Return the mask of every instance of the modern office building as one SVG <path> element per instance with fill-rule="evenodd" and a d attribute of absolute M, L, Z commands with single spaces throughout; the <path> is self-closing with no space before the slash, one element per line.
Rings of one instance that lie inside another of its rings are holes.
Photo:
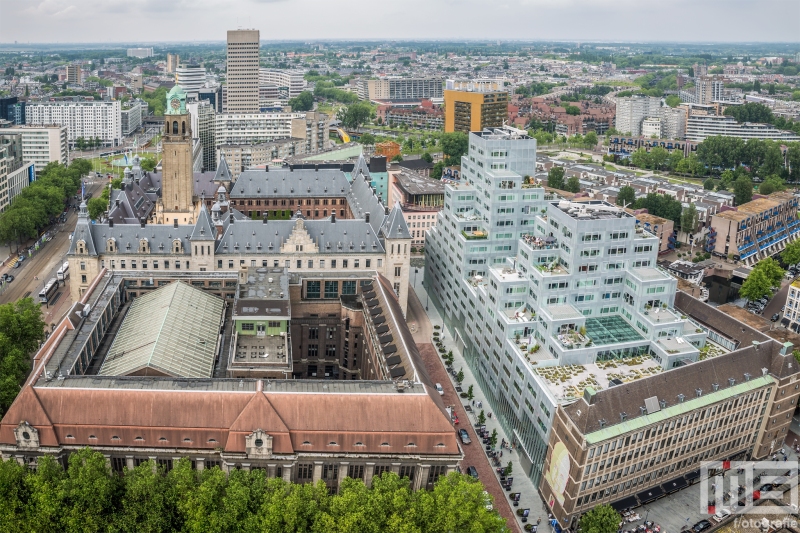
<path fill-rule="evenodd" d="M 210 102 L 215 113 L 222 113 L 222 86 L 218 85 L 210 87 L 205 87 L 198 90 L 198 100 L 206 100 Z"/>
<path fill-rule="evenodd" d="M 427 232 L 436 224 L 437 214 L 444 206 L 444 183 L 440 180 L 436 180 L 406 169 L 389 172 L 389 204 L 399 203 L 401 207 L 412 238 L 411 245 L 418 247 L 424 246 Z"/>
<path fill-rule="evenodd" d="M 20 102 L 16 96 L 0 98 L 0 119 L 9 121 L 13 124 L 20 125 L 25 124 L 25 110 L 26 102 Z"/>
<path fill-rule="evenodd" d="M 445 184 L 445 204 L 426 240 L 426 287 L 433 301 L 440 306 L 445 323 L 475 374 L 492 409 L 518 446 L 525 473 L 538 482 L 556 406 L 580 398 L 585 388 L 594 383 L 605 389 L 615 377 L 609 367 L 618 365 L 640 365 L 646 373 L 660 372 L 699 359 L 699 348 L 705 344 L 705 332 L 673 309 L 677 281 L 656 265 L 660 240 L 620 208 L 598 200 L 568 202 L 546 195 L 544 189 L 524 184 L 524 176 L 535 175 L 536 142 L 523 131 L 507 127 L 469 133 L 469 153 L 462 158 L 460 184 Z"/>
<path fill-rule="evenodd" d="M 629 134 L 633 136 L 637 136 L 642 135 L 642 123 L 645 119 L 653 117 L 661 118 L 661 98 L 645 96 L 630 96 L 632 97 L 616 98 L 616 114 L 615 129 L 623 134 Z"/>
<path fill-rule="evenodd" d="M 151 47 L 147 48 L 127 48 L 127 56 L 130 57 L 145 58 L 154 56 L 154 49 Z"/>
<path fill-rule="evenodd" d="M 793 281 L 790 286 L 788 291 L 781 324 L 795 332 L 800 332 L 800 281 Z"/>
<path fill-rule="evenodd" d="M 444 125 L 444 132 L 460 131 L 466 133 L 473 131 L 481 131 L 488 128 L 497 128 L 502 127 L 508 117 L 509 92 L 498 83 L 457 82 L 452 80 L 447 80 L 447 87 L 444 91 L 445 114 Z"/>
<path fill-rule="evenodd" d="M 180 62 L 180 57 L 178 54 L 174 54 L 168 53 L 167 55 L 166 68 L 166 73 L 176 73 L 178 66 Z"/>
<path fill-rule="evenodd" d="M 733 116 L 692 114 L 687 118 L 686 135 L 686 140 L 696 142 L 702 142 L 705 138 L 714 136 L 737 137 L 746 140 L 753 139 L 795 142 L 800 140 L 800 136 L 791 131 L 780 130 L 769 124 L 755 123 L 740 123 Z"/>
<path fill-rule="evenodd" d="M 104 146 L 110 147 L 119 146 L 122 142 L 121 107 L 120 101 L 113 100 L 103 101 L 70 99 L 66 100 L 29 102 L 26 109 L 26 125 L 44 125 L 57 124 L 67 127 L 69 143 L 73 144 L 78 137 L 89 138 L 99 138 Z"/>
<path fill-rule="evenodd" d="M 215 120 L 216 114 L 210 101 L 206 100 L 201 100 L 187 103 L 187 109 L 191 118 L 192 130 L 195 136 L 199 139 L 203 152 L 201 169 L 207 171 L 212 171 L 216 169 L 216 131 L 215 133 L 216 124 Z"/>
<path fill-rule="evenodd" d="M 141 127 L 143 116 L 147 114 L 148 104 L 142 100 L 137 99 L 122 104 L 120 113 L 122 134 L 124 136 L 130 135 Z"/>
<path fill-rule="evenodd" d="M 70 64 L 66 66 L 66 80 L 68 84 L 82 85 L 82 78 L 82 70 L 80 64 Z"/>
<path fill-rule="evenodd" d="M 266 68 L 259 68 L 259 89 L 264 88 L 271 88 L 275 90 L 276 97 L 271 100 L 293 98 L 305 90 L 306 86 L 306 81 L 304 78 L 304 72 L 300 70 L 289 70 Z"/>
<path fill-rule="evenodd" d="M 658 376 L 646 377 L 601 390 L 586 388 L 582 398 L 557 409 L 544 466 L 545 472 L 539 486 L 543 498 L 562 528 L 574 527 L 580 515 L 600 504 L 610 504 L 619 510 L 645 504 L 699 480 L 704 461 L 765 460 L 782 448 L 800 392 L 797 383 L 799 368 L 792 354 L 792 344 L 768 340 L 747 345 L 734 352 L 686 365 L 671 371 L 668 379 Z M 743 495 L 752 503 L 753 494 Z"/>
<path fill-rule="evenodd" d="M 363 79 L 356 81 L 356 88 L 360 100 L 383 101 L 388 100 L 394 102 L 442 99 L 444 78 L 434 77 L 432 78 L 397 78 Z"/>
<path fill-rule="evenodd" d="M 259 144 L 276 140 L 294 138 L 305 139 L 307 144 L 305 153 L 313 153 L 321 150 L 327 146 L 329 136 L 327 115 L 314 112 L 303 112 L 301 113 L 265 113 L 245 114 L 229 113 L 217 114 L 215 118 L 215 140 L 216 146 L 232 144 Z"/>
<path fill-rule="evenodd" d="M 219 466 L 223 471 L 263 469 L 268 477 L 298 483 L 322 482 L 334 494 L 346 477 L 363 480 L 370 487 L 373 478 L 389 471 L 410 479 L 412 489 L 431 489 L 439 477 L 456 470 L 463 455 L 446 408 L 427 373 L 389 281 L 373 270 L 341 268 L 313 274 L 288 273 L 286 267 L 257 265 L 224 272 L 101 269 L 33 359 L 35 370 L 0 423 L 0 454 L 34 467 L 42 455 L 54 455 L 60 462 L 87 445 L 107 456 L 110 470 L 121 473 L 151 459 L 168 471 L 179 458 L 190 458 L 195 471 Z M 168 226 L 157 232 L 170 243 L 169 232 L 187 248 L 202 246 L 198 228 Z M 77 270 L 71 278 L 83 279 L 87 271 Z M 143 335 L 149 340 L 145 347 L 135 340 Z M 183 237 L 184 231 L 194 232 L 191 242 Z M 87 220 L 84 206 L 79 227 Z M 263 229 L 266 238 L 272 221 Z"/>
<path fill-rule="evenodd" d="M 748 265 L 752 265 L 763 259 L 774 255 L 782 251 L 788 242 L 795 240 L 800 232 L 800 222 L 798 214 L 799 197 L 788 191 L 773 193 L 767 197 L 759 198 L 730 210 L 722 211 L 711 216 L 705 250 L 719 257 L 731 257 Z"/>
<path fill-rule="evenodd" d="M 686 124 L 687 110 L 679 107 L 674 108 L 668 107 L 661 107 L 661 133 L 660 138 L 674 140 L 683 140 L 686 132 Z"/>
<path fill-rule="evenodd" d="M 64 165 L 68 165 L 68 135 L 66 126 L 55 125 L 35 126 L 23 125 L 0 129 L 0 138 L 6 135 L 21 135 L 22 163 L 33 163 L 36 173 L 41 172 L 48 163 L 57 162 Z"/>
<path fill-rule="evenodd" d="M 259 85 L 259 45 L 260 34 L 258 30 L 228 30 L 227 35 L 227 58 L 226 85 L 227 91 L 226 112 L 235 114 L 250 113 L 258 113 L 259 109 L 258 89 Z"/>
<path fill-rule="evenodd" d="M 197 64 L 179 64 L 176 70 L 176 84 L 181 86 L 187 94 L 192 95 L 196 97 L 200 89 L 204 87 L 206 82 L 206 72 L 204 66 Z"/>

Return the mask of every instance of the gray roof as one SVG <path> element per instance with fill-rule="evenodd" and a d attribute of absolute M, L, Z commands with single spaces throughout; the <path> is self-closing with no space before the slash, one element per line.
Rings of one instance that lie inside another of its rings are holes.
<path fill-rule="evenodd" d="M 111 228 L 106 224 L 92 224 L 87 227 L 94 243 L 88 251 L 88 255 L 96 255 L 108 253 L 107 246 L 109 239 L 114 239 L 118 254 L 124 254 L 129 253 L 138 254 L 140 239 L 147 239 L 150 249 L 150 254 L 174 255 L 172 248 L 173 241 L 177 239 L 181 241 L 184 254 L 190 254 L 190 235 L 194 232 L 195 225 L 181 225 L 176 228 L 172 225 L 158 224 L 146 225 L 143 229 L 140 225 L 128 224 L 115 225 Z M 73 237 L 73 242 L 69 254 L 74 254 L 76 240 Z M 80 219 L 76 228 L 76 236 L 81 224 Z"/>
<path fill-rule="evenodd" d="M 200 212 L 192 233 L 190 237 L 190 241 L 214 241 L 216 238 L 216 230 L 212 222 L 211 217 L 206 207 L 205 203 L 202 203 Z"/>
<path fill-rule="evenodd" d="M 229 195 L 231 199 L 242 198 L 267 197 L 342 197 L 349 191 L 350 185 L 344 173 L 339 169 L 298 169 L 292 170 L 284 169 L 267 171 L 250 169 L 242 172 L 233 186 Z"/>
<path fill-rule="evenodd" d="M 217 243 L 216 254 L 279 254 L 282 246 L 294 230 L 298 219 L 291 220 L 271 220 L 266 224 L 262 221 L 244 220 L 226 224 L 222 238 Z M 338 219 L 333 224 L 329 218 L 320 220 L 303 220 L 302 225 L 309 236 L 318 246 L 322 254 L 384 253 L 385 249 L 371 225 L 356 219 L 344 220 Z"/>
<path fill-rule="evenodd" d="M 442 181 L 426 177 L 413 171 L 402 171 L 395 175 L 396 184 L 408 194 L 412 195 L 435 194 L 444 195 L 444 184 Z"/>
<path fill-rule="evenodd" d="M 380 229 L 388 211 L 371 185 L 371 179 L 368 167 L 362 155 L 357 162 L 351 174 L 352 178 L 350 185 L 350 192 L 347 197 L 350 208 L 354 218 L 365 219 L 368 213 L 370 217 L 369 222 L 376 234 Z"/>
<path fill-rule="evenodd" d="M 227 181 L 232 181 L 232 176 L 225 158 L 224 154 L 220 154 L 220 160 L 217 166 L 216 173 L 215 171 L 214 181 L 218 182 Z"/>
<path fill-rule="evenodd" d="M 385 220 L 381 230 L 384 237 L 390 239 L 410 239 L 412 238 L 399 203 L 395 203 L 395 205 Z"/>
<path fill-rule="evenodd" d="M 86 202 L 82 201 L 80 205 L 80 210 L 76 226 L 71 243 L 69 253 L 74 253 L 77 247 L 78 242 L 81 241 L 86 244 L 86 253 L 89 255 L 96 255 L 97 251 L 94 242 L 93 230 L 94 226 L 89 219 Z"/>
<path fill-rule="evenodd" d="M 163 375 L 176 377 L 210 378 L 212 374 L 220 325 L 224 314 L 224 300 L 182 282 L 174 282 L 134 300 L 112 344 L 99 372 L 102 376 L 139 375 Z"/>

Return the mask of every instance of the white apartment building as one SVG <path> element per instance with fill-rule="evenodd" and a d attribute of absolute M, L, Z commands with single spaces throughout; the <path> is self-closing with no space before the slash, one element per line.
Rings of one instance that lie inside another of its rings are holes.
<path fill-rule="evenodd" d="M 526 474 L 538 481 L 557 404 L 573 401 L 582 394 L 565 379 L 554 385 L 543 377 L 552 369 L 579 366 L 595 369 L 612 362 L 640 360 L 656 373 L 699 359 L 699 348 L 705 344 L 706 332 L 673 308 L 677 280 L 656 265 L 660 239 L 639 226 L 635 217 L 610 204 L 596 200 L 574 203 L 545 196 L 544 189 L 524 185 L 522 176 L 535 174 L 536 141 L 520 131 L 508 127 L 469 133 L 469 154 L 462 159 L 463 184 L 445 184 L 445 205 L 426 239 L 426 286 L 433 301 L 439 305 L 447 327 L 474 372 L 497 418 L 515 439 Z M 608 379 L 596 386 L 609 387 Z"/>
<path fill-rule="evenodd" d="M 667 106 L 662 108 L 661 133 L 662 138 L 673 140 L 683 140 L 685 136 L 686 126 L 686 109 L 682 108 L 672 108 Z"/>
<path fill-rule="evenodd" d="M 199 90 L 205 86 L 206 80 L 206 72 L 203 66 L 195 64 L 179 64 L 176 70 L 176 84 L 181 86 L 187 94 L 197 94 Z"/>
<path fill-rule="evenodd" d="M 52 124 L 40 126 L 20 125 L 0 130 L 0 134 L 20 134 L 22 141 L 22 157 L 23 163 L 33 163 L 36 173 L 41 172 L 48 163 L 55 162 L 68 165 L 68 134 L 66 126 Z"/>
<path fill-rule="evenodd" d="M 327 115 L 309 112 L 297 113 L 268 113 L 246 114 L 225 113 L 216 115 L 215 122 L 215 143 L 217 147 L 224 145 L 258 144 L 280 139 L 287 139 L 291 137 L 301 139 L 306 139 L 307 143 L 305 153 L 313 153 L 319 151 L 325 147 L 328 138 Z"/>
<path fill-rule="evenodd" d="M 443 98 L 443 78 L 380 78 L 382 79 L 358 80 L 356 86 L 357 93 L 360 99 L 365 100 L 406 100 L 439 99 Z"/>
<path fill-rule="evenodd" d="M 33 125 L 41 125 L 56 124 L 67 127 L 68 140 L 72 145 L 78 137 L 89 138 L 99 137 L 104 146 L 110 147 L 119 146 L 122 141 L 121 106 L 120 102 L 115 100 L 105 101 L 68 101 L 53 101 L 29 102 L 26 108 L 26 124 Z"/>
<path fill-rule="evenodd" d="M 642 120 L 641 132 L 642 136 L 646 137 L 661 138 L 661 117 L 649 117 Z"/>
<path fill-rule="evenodd" d="M 128 136 L 138 129 L 142 124 L 142 118 L 147 110 L 147 104 L 141 100 L 134 100 L 125 104 L 121 108 L 121 127 L 123 136 Z"/>
<path fill-rule="evenodd" d="M 145 58 L 154 56 L 154 49 L 151 47 L 147 48 L 131 48 L 127 49 L 127 56 L 130 57 Z"/>
<path fill-rule="evenodd" d="M 216 169 L 215 118 L 216 114 L 213 105 L 207 100 L 188 102 L 186 106 L 190 116 L 191 130 L 201 142 L 203 152 L 201 168 L 207 171 L 212 171 Z"/>
<path fill-rule="evenodd" d="M 259 69 L 259 88 L 264 87 L 274 87 L 278 89 L 278 94 L 287 98 L 292 98 L 298 95 L 305 90 L 307 84 L 302 70 L 287 70 L 264 68 Z"/>
<path fill-rule="evenodd" d="M 694 92 L 686 91 L 680 91 L 680 96 L 682 101 L 687 103 L 702 104 L 710 104 L 713 102 L 724 100 L 725 89 L 724 88 L 724 81 L 720 78 L 712 76 L 696 76 L 695 81 Z"/>
<path fill-rule="evenodd" d="M 645 96 L 630 96 L 632 97 L 617 98 L 616 107 L 616 119 L 615 126 L 616 130 L 624 134 L 630 133 L 631 136 L 637 136 L 642 135 L 642 122 L 649 117 L 661 117 L 661 98 Z"/>
<path fill-rule="evenodd" d="M 791 131 L 780 130 L 768 124 L 756 123 L 739 123 L 733 116 L 699 115 L 692 114 L 687 118 L 686 141 L 701 142 L 707 137 L 716 136 L 737 137 L 745 140 L 752 139 L 769 139 L 779 141 L 792 142 L 800 140 L 800 136 Z"/>
<path fill-rule="evenodd" d="M 26 163 L 21 167 L 12 171 L 3 168 L 2 162 L 0 162 L 0 212 L 5 211 L 9 206 L 15 197 L 35 179 L 35 171 L 34 164 L 30 162 Z"/>

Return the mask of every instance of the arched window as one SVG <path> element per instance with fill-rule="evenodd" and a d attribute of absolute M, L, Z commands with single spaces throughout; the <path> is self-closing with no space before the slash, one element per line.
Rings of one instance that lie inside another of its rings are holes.
<path fill-rule="evenodd" d="M 178 253 L 182 253 L 182 244 L 180 240 L 178 239 L 174 239 L 173 242 L 173 253 L 178 254 Z"/>
<path fill-rule="evenodd" d="M 114 238 L 110 238 L 107 242 L 107 252 L 112 253 L 116 252 L 116 243 Z"/>
<path fill-rule="evenodd" d="M 182 121 L 182 134 L 185 135 L 186 133 L 186 126 L 185 121 Z"/>
<path fill-rule="evenodd" d="M 178 134 L 178 123 L 177 121 L 173 121 L 173 125 L 172 129 L 173 129 L 172 133 L 174 134 Z"/>

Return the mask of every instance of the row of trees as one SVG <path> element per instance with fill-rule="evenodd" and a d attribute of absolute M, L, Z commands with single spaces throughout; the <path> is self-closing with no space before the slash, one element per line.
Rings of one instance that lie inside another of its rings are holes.
<path fill-rule="evenodd" d="M 793 132 L 800 133 L 800 123 L 780 117 L 774 115 L 768 106 L 758 103 L 750 102 L 740 106 L 731 106 L 727 107 L 724 113 L 725 115 L 732 116 L 739 122 L 752 122 L 772 124 L 779 129 L 795 131 Z M 769 94 L 774 94 L 774 90 Z"/>
<path fill-rule="evenodd" d="M 91 164 L 85 159 L 76 159 L 67 167 L 55 162 L 48 164 L 42 171 L 37 179 L 16 196 L 7 210 L 0 214 L 0 242 L 10 243 L 15 242 L 19 243 L 38 236 L 40 231 L 48 225 L 64 209 L 65 199 L 76 194 L 81 184 L 81 178 L 91 170 Z"/>
<path fill-rule="evenodd" d="M 24 298 L 14 302 L 0 305 L 0 417 L 5 413 L 19 392 L 21 384 L 29 374 L 31 362 L 30 354 L 36 349 L 44 339 L 44 330 L 45 326 L 39 304 L 34 302 L 31 298 Z M 0 514 L 0 524 L 2 519 Z"/>
<path fill-rule="evenodd" d="M 354 93 L 337 88 L 333 82 L 327 81 L 317 81 L 315 87 L 314 92 L 314 96 L 346 104 L 354 104 L 359 101 L 358 96 Z"/>
<path fill-rule="evenodd" d="M 726 169 L 742 172 L 746 172 L 753 176 L 766 177 L 772 175 L 778 175 L 791 181 L 800 181 L 800 142 L 787 143 L 787 151 L 785 160 L 781 147 L 782 143 L 769 140 L 750 139 L 746 141 L 740 138 L 715 136 L 707 138 L 697 146 L 697 157 L 710 173 L 719 174 Z"/>
<path fill-rule="evenodd" d="M 0 531 L 75 532 L 105 532 L 278 533 L 395 532 L 432 533 L 466 531 L 477 533 L 505 531 L 505 521 L 495 512 L 486 509 L 487 498 L 480 483 L 467 476 L 455 473 L 439 479 L 432 491 L 412 491 L 409 480 L 390 472 L 374 478 L 369 489 L 361 480 L 344 479 L 337 495 L 330 495 L 323 481 L 313 484 L 290 484 L 279 478 L 267 478 L 262 470 L 246 471 L 234 470 L 228 476 L 217 467 L 196 472 L 187 458 L 182 459 L 167 473 L 150 460 L 120 476 L 110 472 L 103 454 L 87 448 L 71 455 L 66 471 L 50 456 L 40 458 L 36 470 L 32 471 L 13 460 L 0 462 Z M 611 533 L 593 529 L 589 533 Z"/>
<path fill-rule="evenodd" d="M 75 141 L 75 146 L 77 150 L 82 151 L 88 149 L 100 148 L 103 144 L 103 140 L 98 137 L 89 137 L 88 139 L 83 137 L 78 137 Z"/>

